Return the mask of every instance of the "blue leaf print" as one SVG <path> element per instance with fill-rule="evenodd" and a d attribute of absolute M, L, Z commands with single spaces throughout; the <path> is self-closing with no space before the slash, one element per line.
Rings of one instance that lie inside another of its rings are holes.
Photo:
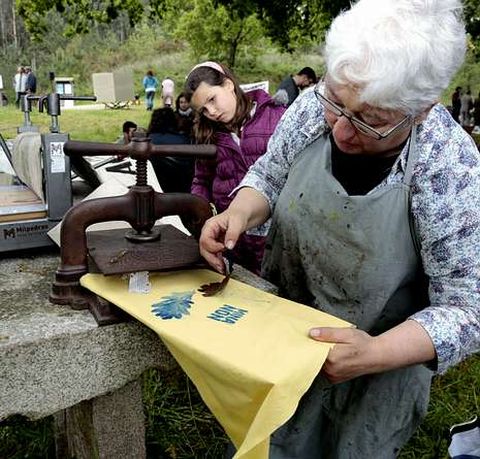
<path fill-rule="evenodd" d="M 195 291 L 189 291 L 185 292 L 175 292 L 168 296 L 162 298 L 161 301 L 152 305 L 152 313 L 157 316 L 165 320 L 174 318 L 177 319 L 181 319 L 183 315 L 189 315 L 189 310 L 193 302 L 192 298 Z"/>

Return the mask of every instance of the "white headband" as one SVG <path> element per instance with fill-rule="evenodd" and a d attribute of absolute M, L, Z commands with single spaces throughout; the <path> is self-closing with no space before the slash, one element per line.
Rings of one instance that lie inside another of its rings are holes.
<path fill-rule="evenodd" d="M 225 72 L 221 66 L 221 65 L 213 61 L 205 61 L 194 66 L 188 74 L 187 79 L 192 73 L 194 71 L 198 68 L 203 67 L 208 67 L 213 69 L 221 73 L 221 74 L 225 74 Z"/>

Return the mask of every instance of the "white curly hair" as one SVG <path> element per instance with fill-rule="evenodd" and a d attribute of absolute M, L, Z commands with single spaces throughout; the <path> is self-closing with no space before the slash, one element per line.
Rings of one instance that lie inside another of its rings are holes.
<path fill-rule="evenodd" d="M 380 108 L 401 111 L 406 114 L 417 115 L 437 101 L 464 60 L 466 48 L 466 34 L 462 16 L 462 4 L 460 0 L 359 0 L 348 10 L 340 14 L 332 23 L 326 37 L 325 48 L 325 57 L 328 75 L 337 83 L 354 85 L 357 89 L 361 101 Z"/>

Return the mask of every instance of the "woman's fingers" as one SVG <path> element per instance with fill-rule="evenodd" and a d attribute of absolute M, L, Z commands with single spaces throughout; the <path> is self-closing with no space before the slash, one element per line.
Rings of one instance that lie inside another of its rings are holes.
<path fill-rule="evenodd" d="M 223 238 L 224 231 L 214 216 L 206 222 L 202 230 L 199 242 L 200 253 L 205 260 L 217 271 L 223 273 L 224 265 L 220 255 L 224 249 Z"/>
<path fill-rule="evenodd" d="M 244 230 L 245 225 L 242 218 L 228 211 L 222 213 L 207 220 L 203 227 L 199 241 L 200 253 L 211 266 L 218 271 L 223 273 L 224 269 L 224 264 L 222 254 L 226 249 L 230 250 L 234 248 L 241 234 Z"/>
<path fill-rule="evenodd" d="M 224 244 L 227 249 L 232 250 L 235 246 L 240 236 L 245 230 L 245 221 L 235 214 L 229 216 L 227 224 L 225 229 Z"/>
<path fill-rule="evenodd" d="M 209 264 L 217 271 L 223 273 L 224 271 L 224 264 L 222 254 L 226 247 L 225 244 L 225 238 L 226 228 L 228 228 L 228 217 L 224 214 L 220 214 L 207 220 L 203 227 L 199 241 L 200 253 Z"/>

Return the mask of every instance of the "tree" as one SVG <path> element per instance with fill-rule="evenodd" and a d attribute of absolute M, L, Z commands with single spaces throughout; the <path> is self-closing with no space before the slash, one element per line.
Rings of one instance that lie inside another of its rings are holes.
<path fill-rule="evenodd" d="M 229 10 L 223 5 L 214 5 L 213 0 L 192 0 L 188 2 L 177 0 L 150 0 L 146 2 L 139 0 L 17 0 L 18 9 L 29 31 L 39 40 L 47 29 L 46 14 L 53 9 L 62 13 L 66 24 L 65 31 L 66 36 L 87 32 L 94 23 L 111 23 L 122 13 L 127 15 L 131 23 L 135 25 L 143 16 L 155 21 L 162 19 L 165 28 L 171 31 L 175 37 L 187 40 L 196 56 L 207 55 L 225 62 L 233 68 L 239 52 L 244 50 L 247 45 L 253 54 L 262 35 L 260 23 L 254 13 L 245 15 Z"/>
<path fill-rule="evenodd" d="M 212 0 L 193 0 L 194 8 L 181 15 L 176 24 L 174 32 L 176 37 L 184 39 L 189 43 L 193 53 L 196 57 L 203 56 L 225 62 L 231 68 L 235 67 L 236 60 L 239 52 L 249 48 L 250 54 L 255 54 L 260 45 L 262 34 L 261 26 L 255 14 L 243 15 L 229 13 L 223 5 L 215 6 Z"/>
<path fill-rule="evenodd" d="M 232 22 L 252 21 L 254 14 L 260 22 L 267 36 L 286 50 L 291 50 L 304 41 L 320 41 L 332 19 L 343 9 L 349 8 L 351 0 L 207 0 L 212 4 L 211 8 L 217 12 L 221 5 Z M 173 4 L 177 12 L 177 18 L 181 17 L 181 12 L 198 9 L 203 0 L 26 0 L 16 0 L 19 14 L 23 17 L 26 27 L 34 36 L 39 37 L 46 28 L 45 15 L 49 10 L 56 10 L 63 13 L 67 23 L 66 34 L 72 34 L 87 31 L 92 23 L 109 23 L 122 13 L 127 15 L 132 25 L 145 16 L 155 20 L 163 18 Z M 480 38 L 480 0 L 464 0 L 466 27 L 474 42 Z M 210 21 L 209 16 L 199 18 L 201 22 Z M 204 26 L 198 22 L 196 26 Z"/>
<path fill-rule="evenodd" d="M 47 13 L 53 10 L 61 13 L 65 21 L 65 33 L 68 37 L 78 33 L 86 33 L 94 23 L 110 23 L 114 20 L 123 12 L 127 14 L 132 25 L 138 22 L 144 14 L 144 6 L 142 0 L 23 0 L 16 0 L 18 13 L 24 20 L 25 26 L 35 39 L 40 40 L 42 36 L 49 26 L 46 20 Z"/>
<path fill-rule="evenodd" d="M 317 40 L 323 36 L 324 29 L 333 15 L 349 5 L 349 0 L 209 0 L 204 2 L 210 4 L 214 11 L 220 11 L 235 24 L 242 23 L 244 27 L 251 27 L 254 16 L 259 20 L 269 36 L 284 49 L 292 49 L 294 45 L 303 40 Z M 165 16 L 174 4 L 178 19 L 185 10 L 191 11 L 199 8 L 199 3 L 204 3 L 200 0 L 192 0 L 188 2 L 180 0 L 16 0 L 19 13 L 24 19 L 27 29 L 38 39 L 46 28 L 45 15 L 49 10 L 57 10 L 63 14 L 67 24 L 66 33 L 70 34 L 86 32 L 92 23 L 109 23 L 122 12 L 128 16 L 132 25 L 145 16 L 155 20 L 166 17 Z M 199 19 L 203 22 L 211 19 L 206 16 Z M 222 16 L 223 25 L 226 19 Z M 232 25 L 232 30 L 237 26 Z M 295 43 L 291 42 L 294 37 Z"/>
<path fill-rule="evenodd" d="M 341 10 L 350 7 L 350 0 L 215 0 L 218 4 L 222 4 L 227 7 L 231 14 L 246 15 L 256 13 L 264 25 L 266 34 L 284 50 L 291 50 L 306 41 L 321 41 L 325 32 L 333 17 L 337 15 Z"/>
<path fill-rule="evenodd" d="M 473 42 L 478 42 L 480 38 L 480 0 L 464 0 L 464 13 L 466 28 L 471 37 Z"/>

